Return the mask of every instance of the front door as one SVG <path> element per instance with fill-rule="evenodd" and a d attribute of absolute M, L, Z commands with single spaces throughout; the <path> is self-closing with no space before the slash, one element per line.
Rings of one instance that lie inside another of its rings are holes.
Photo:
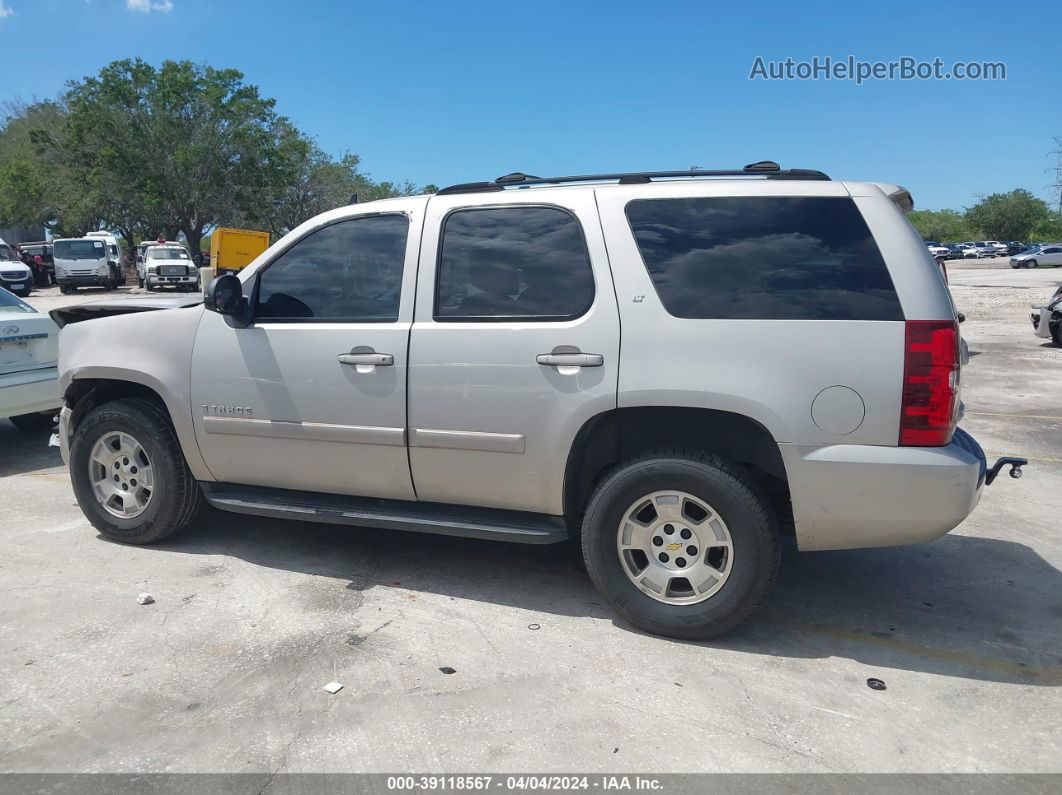
<path fill-rule="evenodd" d="M 221 315 L 207 311 L 197 332 L 191 372 L 193 418 L 201 453 L 217 481 L 311 491 L 414 500 L 406 447 L 406 365 L 419 235 L 426 198 L 393 203 L 393 211 L 329 217 L 246 277 L 245 290 L 259 278 L 253 321 L 248 328 L 232 328 Z"/>
<path fill-rule="evenodd" d="M 434 197 L 429 203 L 410 352 L 410 463 L 419 500 L 424 500 L 562 514 L 565 464 L 578 430 L 593 416 L 616 407 L 620 320 L 592 190 L 566 190 L 562 207 L 550 202 L 550 189 L 505 194 L 502 204 L 492 193 Z"/>

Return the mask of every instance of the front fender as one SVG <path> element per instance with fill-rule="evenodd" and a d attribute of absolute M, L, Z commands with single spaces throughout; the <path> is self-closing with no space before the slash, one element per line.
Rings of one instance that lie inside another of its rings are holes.
<path fill-rule="evenodd" d="M 190 403 L 190 365 L 195 335 L 204 310 L 200 306 L 194 307 L 104 317 L 67 326 L 59 334 L 59 389 L 65 400 L 72 386 L 79 381 L 98 379 L 136 384 L 150 389 L 159 395 L 166 407 L 191 472 L 198 480 L 214 480 L 199 450 L 193 430 Z"/>

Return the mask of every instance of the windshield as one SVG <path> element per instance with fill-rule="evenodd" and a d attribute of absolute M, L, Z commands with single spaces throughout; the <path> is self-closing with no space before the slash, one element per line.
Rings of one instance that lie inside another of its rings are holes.
<path fill-rule="evenodd" d="M 13 248 L 5 244 L 0 244 L 0 260 L 19 260 L 19 259 Z"/>
<path fill-rule="evenodd" d="M 87 259 L 99 259 L 105 257 L 105 251 L 104 242 L 97 240 L 60 240 L 55 242 L 53 252 L 55 258 L 72 260 Z"/>
<path fill-rule="evenodd" d="M 0 288 L 0 314 L 8 313 L 35 313 L 34 309 L 11 293 L 4 289 Z"/>
<path fill-rule="evenodd" d="M 187 252 L 181 248 L 173 248 L 153 247 L 147 250 L 147 259 L 182 259 L 186 260 L 190 258 Z"/>

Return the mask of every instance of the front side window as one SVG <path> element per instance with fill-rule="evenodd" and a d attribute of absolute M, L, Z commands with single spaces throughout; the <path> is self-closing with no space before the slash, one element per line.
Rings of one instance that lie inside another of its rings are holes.
<path fill-rule="evenodd" d="M 436 320 L 459 320 L 482 321 L 513 319 L 559 320 L 574 318 L 585 312 L 594 299 L 594 278 L 588 252 L 580 224 L 569 212 L 555 207 L 516 206 L 500 208 L 472 208 L 453 212 L 446 219 L 442 232 L 436 290 L 435 316 Z"/>
<path fill-rule="evenodd" d="M 405 215 L 390 214 L 347 219 L 316 230 L 300 240 L 270 263 L 261 274 L 255 313 L 256 319 L 321 320 L 356 322 L 395 322 L 398 318 L 400 294 L 409 223 Z"/>
<path fill-rule="evenodd" d="M 627 216 L 646 267 L 664 307 L 671 315 L 683 318 L 744 319 L 900 320 L 904 318 L 889 272 L 861 213 L 849 197 L 701 197 L 697 198 L 632 200 L 627 207 Z"/>

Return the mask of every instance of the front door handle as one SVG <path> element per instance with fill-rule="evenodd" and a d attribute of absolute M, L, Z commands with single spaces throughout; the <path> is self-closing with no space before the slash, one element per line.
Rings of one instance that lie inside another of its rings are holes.
<path fill-rule="evenodd" d="M 574 346 L 557 346 L 549 354 L 537 354 L 536 359 L 537 363 L 545 366 L 568 367 L 598 367 L 603 366 L 604 360 L 602 354 L 584 353 Z"/>
<path fill-rule="evenodd" d="M 380 353 L 375 352 L 374 349 L 368 346 L 357 346 L 348 353 L 342 353 L 337 356 L 337 361 L 345 365 L 360 366 L 393 366 L 394 362 L 394 357 L 392 354 Z"/>

